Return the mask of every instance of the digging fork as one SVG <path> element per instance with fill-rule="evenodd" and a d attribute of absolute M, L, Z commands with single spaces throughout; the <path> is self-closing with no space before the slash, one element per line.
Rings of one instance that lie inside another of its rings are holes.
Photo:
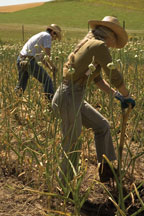
<path fill-rule="evenodd" d="M 126 112 L 125 109 L 122 109 L 122 126 L 120 139 L 120 143 L 118 151 L 119 153 L 119 162 L 118 167 L 122 168 L 121 167 L 122 161 L 122 155 L 124 144 L 125 136 L 126 126 L 128 119 L 130 113 L 132 109 L 131 105 L 130 104 Z"/>

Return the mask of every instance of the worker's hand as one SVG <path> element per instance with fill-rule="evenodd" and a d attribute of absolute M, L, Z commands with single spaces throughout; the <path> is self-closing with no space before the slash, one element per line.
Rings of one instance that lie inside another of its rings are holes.
<path fill-rule="evenodd" d="M 55 74 L 56 74 L 58 70 L 54 65 L 52 68 L 52 72 Z"/>
<path fill-rule="evenodd" d="M 131 96 L 125 97 L 117 91 L 114 95 L 114 97 L 120 101 L 121 103 L 122 110 L 123 109 L 128 108 L 131 103 L 131 105 L 132 109 L 135 105 L 135 100 L 130 97 Z"/>
<path fill-rule="evenodd" d="M 28 60 L 21 60 L 19 64 L 19 65 L 23 70 L 27 68 L 26 67 L 28 66 Z"/>

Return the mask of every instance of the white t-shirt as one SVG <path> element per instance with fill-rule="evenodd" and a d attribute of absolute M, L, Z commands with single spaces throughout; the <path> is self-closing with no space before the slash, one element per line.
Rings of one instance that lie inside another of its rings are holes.
<path fill-rule="evenodd" d="M 48 32 L 41 32 L 31 37 L 25 44 L 20 52 L 21 55 L 28 56 L 33 56 L 37 58 L 38 59 L 40 59 L 43 54 L 43 52 L 42 47 L 47 48 L 51 48 L 51 42 L 52 40 L 51 36 Z"/>

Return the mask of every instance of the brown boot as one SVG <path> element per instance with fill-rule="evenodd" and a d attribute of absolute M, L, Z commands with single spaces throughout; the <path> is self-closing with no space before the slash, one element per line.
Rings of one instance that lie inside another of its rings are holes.
<path fill-rule="evenodd" d="M 100 164 L 99 173 L 100 181 L 103 182 L 107 182 L 111 180 L 109 179 L 114 179 L 114 175 L 111 169 L 107 163 L 102 163 L 104 164 Z"/>

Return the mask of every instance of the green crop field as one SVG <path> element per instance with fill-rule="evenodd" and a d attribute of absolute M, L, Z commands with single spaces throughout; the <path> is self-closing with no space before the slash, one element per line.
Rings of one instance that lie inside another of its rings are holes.
<path fill-rule="evenodd" d="M 114 15 L 118 17 L 122 25 L 125 20 L 126 28 L 130 33 L 139 33 L 143 34 L 144 30 L 144 1 L 140 0 L 138 2 L 133 0 L 134 1 L 126 1 L 122 0 L 120 1 L 116 0 L 112 1 L 105 1 L 99 0 L 95 1 L 90 0 L 88 1 L 82 0 L 84 1 L 58 1 L 46 3 L 44 5 L 37 7 L 16 12 L 10 13 L 0 13 L 0 39 L 5 40 L 19 40 L 21 37 L 21 29 L 24 24 L 25 28 L 26 39 L 29 35 L 46 28 L 44 27 L 51 23 L 56 23 L 60 25 L 66 32 L 65 34 L 74 37 L 81 37 L 87 31 L 88 27 L 87 23 L 89 19 L 101 19 L 107 15 Z"/>

